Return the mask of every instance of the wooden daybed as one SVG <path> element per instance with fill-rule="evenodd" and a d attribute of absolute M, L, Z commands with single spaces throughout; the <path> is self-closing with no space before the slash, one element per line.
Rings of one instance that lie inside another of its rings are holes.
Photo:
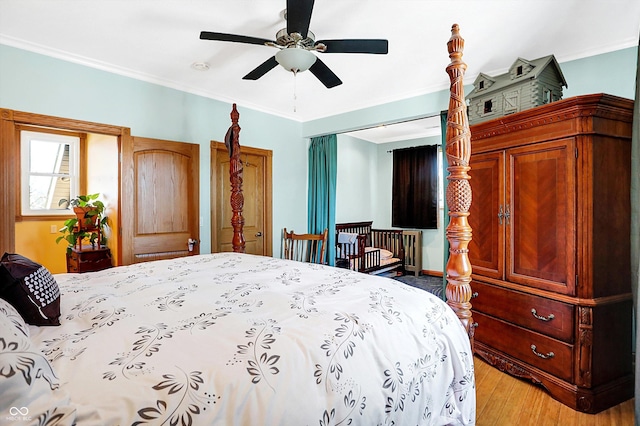
<path fill-rule="evenodd" d="M 336 265 L 361 272 L 372 274 L 394 273 L 404 275 L 404 254 L 403 231 L 398 229 L 372 229 L 372 220 L 362 222 L 353 222 L 336 224 Z"/>
<path fill-rule="evenodd" d="M 445 152 L 449 170 L 446 198 L 449 209 L 450 222 L 446 229 L 446 237 L 450 246 L 445 274 L 447 279 L 446 294 L 447 303 L 459 317 L 473 344 L 473 323 L 471 311 L 471 267 L 468 255 L 468 245 L 471 240 L 471 229 L 467 219 L 471 202 L 471 187 L 469 183 L 469 163 L 471 151 L 470 134 L 464 91 L 463 81 L 466 65 L 462 60 L 464 41 L 459 32 L 459 26 L 454 24 L 451 30 L 452 34 L 447 46 L 451 61 L 446 70 L 451 82 L 450 89 L 450 98 L 448 110 Z M 227 133 L 225 140 L 231 156 L 230 166 L 232 222 L 233 231 L 232 246 L 234 252 L 245 252 L 242 210 L 244 201 L 242 193 L 242 168 L 240 157 L 238 114 L 235 103 L 231 113 L 232 124 Z"/>

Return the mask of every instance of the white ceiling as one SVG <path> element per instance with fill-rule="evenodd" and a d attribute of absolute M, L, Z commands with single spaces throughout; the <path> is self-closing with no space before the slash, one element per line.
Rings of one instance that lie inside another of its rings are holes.
<path fill-rule="evenodd" d="M 553 53 L 560 62 L 637 45 L 640 25 L 640 0 L 445 0 L 316 0 L 310 26 L 317 39 L 352 38 L 384 38 L 389 40 L 389 55 L 351 54 L 318 54 L 344 83 L 328 90 L 308 71 L 296 76 L 278 66 L 256 81 L 242 80 L 243 76 L 274 54 L 276 49 L 264 46 L 199 40 L 201 30 L 275 39 L 276 31 L 286 26 L 281 16 L 287 0 L 0 0 L 0 43 L 33 51 L 136 78 L 303 122 L 440 90 L 450 86 L 445 68 L 449 62 L 446 46 L 452 24 L 457 23 L 466 42 L 464 60 L 468 65 L 465 81 L 470 84 L 480 72 L 495 74 L 504 72 L 518 56 L 531 60 Z M 190 66 L 195 62 L 208 62 L 209 71 L 197 71 Z"/>
<path fill-rule="evenodd" d="M 411 140 L 439 135 L 441 134 L 440 116 L 431 116 L 418 119 L 400 122 L 387 125 L 381 125 L 370 128 L 349 132 L 347 134 L 360 139 L 379 144 Z"/>

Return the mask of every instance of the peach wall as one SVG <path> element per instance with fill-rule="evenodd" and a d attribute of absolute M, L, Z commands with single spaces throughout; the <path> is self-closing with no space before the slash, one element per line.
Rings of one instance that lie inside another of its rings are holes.
<path fill-rule="evenodd" d="M 109 246 L 114 264 L 118 258 L 118 233 L 116 227 L 118 223 L 119 183 L 118 170 L 119 172 L 118 149 L 118 142 L 116 137 L 98 134 L 87 134 L 87 193 L 101 193 L 100 199 L 105 203 L 108 220 L 108 228 L 105 232 L 107 239 L 107 245 Z"/>
<path fill-rule="evenodd" d="M 63 241 L 56 245 L 55 239 L 62 234 L 57 231 L 64 226 L 64 221 L 68 218 L 61 218 L 57 220 L 35 221 L 30 220 L 28 221 L 16 222 L 15 227 L 16 236 L 15 251 L 20 254 L 41 264 L 47 268 L 52 273 L 61 273 L 66 272 L 66 245 Z M 51 226 L 55 226 L 55 232 L 51 233 Z"/>

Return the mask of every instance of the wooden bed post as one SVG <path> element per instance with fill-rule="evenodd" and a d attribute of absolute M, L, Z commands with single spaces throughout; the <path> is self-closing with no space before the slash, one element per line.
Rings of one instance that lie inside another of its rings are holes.
<path fill-rule="evenodd" d="M 462 60 L 464 41 L 460 35 L 458 23 L 452 26 L 452 35 L 447 45 L 451 62 L 446 69 L 451 81 L 446 134 L 446 155 L 449 174 L 447 178 L 449 182 L 446 195 L 449 210 L 450 222 L 446 229 L 446 236 L 450 245 L 449 256 L 446 267 L 446 294 L 447 302 L 456 313 L 466 329 L 473 345 L 474 326 L 471 311 L 471 266 L 468 255 L 468 245 L 472 238 L 472 230 L 467 221 L 472 198 L 472 193 L 468 175 L 471 146 L 466 104 L 464 95 L 463 78 L 467 66 Z"/>
<path fill-rule="evenodd" d="M 245 240 L 243 232 L 244 219 L 242 215 L 244 200 L 242 189 L 243 175 L 243 167 L 240 158 L 239 131 L 241 130 L 238 124 L 239 115 L 234 102 L 230 117 L 231 115 L 232 125 L 229 129 L 225 137 L 225 143 L 229 151 L 230 159 L 230 173 L 231 193 L 230 200 L 232 212 L 231 224 L 233 228 L 232 246 L 233 252 L 245 253 Z"/>

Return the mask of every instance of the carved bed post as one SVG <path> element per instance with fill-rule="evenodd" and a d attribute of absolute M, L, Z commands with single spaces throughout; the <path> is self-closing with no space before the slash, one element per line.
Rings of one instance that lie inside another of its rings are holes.
<path fill-rule="evenodd" d="M 471 146 L 466 104 L 464 95 L 463 78 L 467 66 L 462 60 L 464 41 L 459 33 L 459 26 L 455 23 L 452 27 L 452 35 L 447 45 L 451 62 L 446 69 L 451 81 L 446 134 L 446 156 L 449 170 L 446 198 L 449 208 L 450 222 L 446 229 L 446 236 L 450 245 L 449 256 L 446 267 L 446 294 L 447 302 L 459 317 L 473 342 L 474 328 L 471 312 L 471 266 L 468 255 L 468 245 L 472 237 L 472 230 L 467 221 L 471 204 L 472 193 L 468 175 Z"/>
<path fill-rule="evenodd" d="M 225 143 L 229 151 L 230 159 L 230 173 L 231 193 L 230 200 L 232 212 L 231 224 L 233 228 L 232 247 L 234 252 L 245 253 L 245 240 L 243 232 L 244 219 L 242 215 L 244 200 L 242 190 L 243 174 L 243 167 L 240 158 L 239 131 L 241 130 L 238 124 L 239 113 L 234 102 L 230 117 L 231 115 L 232 125 L 229 129 L 225 138 Z"/>

